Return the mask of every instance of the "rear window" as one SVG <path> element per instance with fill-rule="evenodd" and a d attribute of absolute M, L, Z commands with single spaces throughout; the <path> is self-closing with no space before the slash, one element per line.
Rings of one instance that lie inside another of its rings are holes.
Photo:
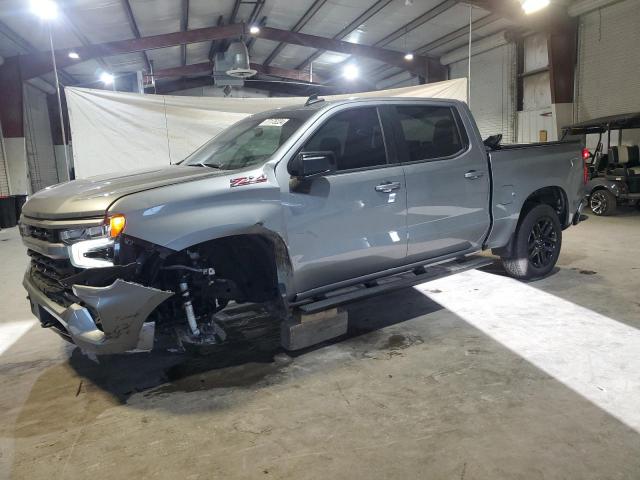
<path fill-rule="evenodd" d="M 451 156 L 463 150 L 463 144 L 452 109 L 448 107 L 434 106 L 397 106 L 396 110 L 400 125 L 401 141 L 404 142 L 408 155 L 408 161 L 414 161 L 425 160 Z"/>

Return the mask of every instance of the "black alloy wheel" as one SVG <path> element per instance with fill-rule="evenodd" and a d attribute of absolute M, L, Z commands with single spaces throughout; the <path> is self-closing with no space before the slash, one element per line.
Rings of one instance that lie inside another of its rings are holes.
<path fill-rule="evenodd" d="M 556 232 L 554 223 L 550 217 L 542 217 L 534 224 L 529 234 L 528 241 L 528 254 L 529 262 L 536 268 L 540 269 L 545 268 L 552 263 L 555 263 L 556 253 L 558 246 L 558 233 Z"/>
<path fill-rule="evenodd" d="M 543 277 L 552 272 L 559 257 L 562 241 L 562 225 L 558 215 L 554 208 L 547 204 L 538 204 L 534 206 L 525 206 L 513 239 L 510 252 L 502 257 L 502 262 L 508 274 L 514 278 L 526 280 Z"/>

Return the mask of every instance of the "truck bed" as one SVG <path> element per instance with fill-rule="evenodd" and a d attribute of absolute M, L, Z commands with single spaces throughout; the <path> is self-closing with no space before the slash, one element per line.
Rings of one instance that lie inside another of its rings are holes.
<path fill-rule="evenodd" d="M 495 248 L 506 245 L 515 229 L 525 199 L 521 192 L 533 192 L 546 187 L 558 187 L 564 190 L 568 186 L 582 186 L 583 164 L 581 156 L 581 143 L 572 141 L 506 145 L 498 149 L 490 151 L 488 155 L 492 177 L 492 217 L 493 223 L 486 247 Z M 567 207 L 570 213 L 575 212 L 578 207 L 579 199 L 583 196 L 578 192 L 564 192 L 568 203 Z"/>

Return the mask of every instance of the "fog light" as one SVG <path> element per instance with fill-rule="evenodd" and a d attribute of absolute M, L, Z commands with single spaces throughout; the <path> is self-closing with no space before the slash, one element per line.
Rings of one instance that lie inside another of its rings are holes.
<path fill-rule="evenodd" d="M 109 217 L 109 234 L 111 238 L 115 238 L 122 233 L 126 225 L 126 221 L 125 216 L 120 214 L 117 214 Z"/>

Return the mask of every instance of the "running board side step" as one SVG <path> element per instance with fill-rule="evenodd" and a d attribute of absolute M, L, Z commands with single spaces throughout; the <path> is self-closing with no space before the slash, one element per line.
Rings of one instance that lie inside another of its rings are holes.
<path fill-rule="evenodd" d="M 483 267 L 493 263 L 494 259 L 477 255 L 473 255 L 427 267 L 418 267 L 412 271 L 381 278 L 373 282 L 331 292 L 325 294 L 323 298 L 305 303 L 292 304 L 304 314 L 314 314 L 341 305 L 370 297 L 445 277 L 466 271 Z"/>

